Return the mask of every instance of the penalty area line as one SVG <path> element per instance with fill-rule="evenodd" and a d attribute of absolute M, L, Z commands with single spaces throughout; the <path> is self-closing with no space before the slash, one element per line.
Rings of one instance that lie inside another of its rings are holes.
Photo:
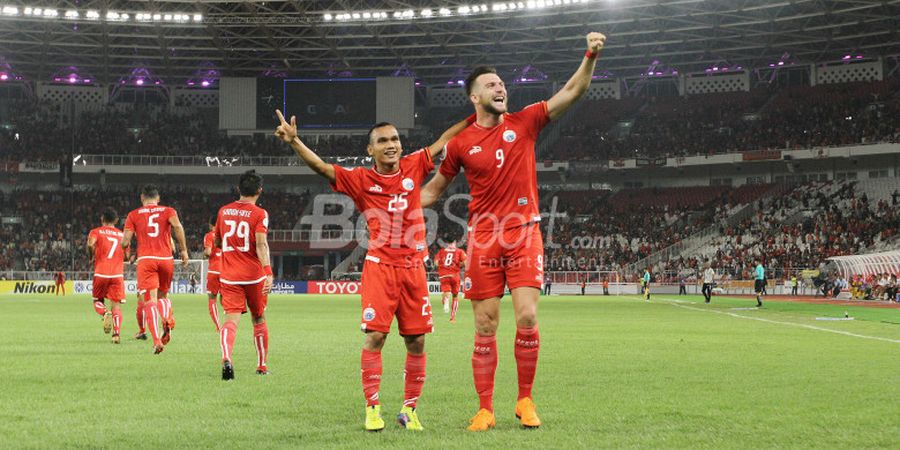
<path fill-rule="evenodd" d="M 900 340 L 881 337 L 864 335 L 838 330 L 831 329 L 804 324 L 780 321 L 756 317 L 747 316 L 730 312 L 709 309 L 705 309 L 679 304 L 684 301 L 677 301 L 674 299 L 668 299 L 664 298 L 663 300 L 668 302 L 673 306 L 690 310 L 705 312 L 709 312 L 724 315 L 742 319 L 759 321 L 767 323 L 797 327 L 849 336 L 854 337 L 882 341 L 888 342 L 896 344 L 900 344 Z"/>

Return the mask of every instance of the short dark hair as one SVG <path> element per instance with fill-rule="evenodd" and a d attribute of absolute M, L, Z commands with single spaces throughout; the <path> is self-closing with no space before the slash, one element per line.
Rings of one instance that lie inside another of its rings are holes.
<path fill-rule="evenodd" d="M 148 198 L 154 198 L 159 197 L 159 190 L 157 186 L 153 184 L 144 185 L 141 191 L 141 195 Z"/>
<path fill-rule="evenodd" d="M 113 223 L 118 220 L 118 216 L 116 210 L 110 207 L 106 207 L 101 214 L 101 219 L 103 223 Z"/>
<path fill-rule="evenodd" d="M 372 135 L 375 129 L 387 126 L 392 126 L 396 127 L 393 123 L 387 122 L 379 122 L 372 126 L 369 130 L 367 134 L 367 142 L 370 143 L 372 142 Z"/>
<path fill-rule="evenodd" d="M 241 175 L 238 187 L 240 195 L 245 196 L 254 196 L 258 195 L 263 183 L 263 179 L 261 175 L 257 174 L 255 170 L 249 170 Z"/>
<path fill-rule="evenodd" d="M 467 96 L 471 95 L 472 87 L 476 79 L 480 76 L 486 74 L 497 74 L 497 70 L 493 67 L 487 66 L 478 66 L 471 72 L 465 80 L 465 88 Z"/>

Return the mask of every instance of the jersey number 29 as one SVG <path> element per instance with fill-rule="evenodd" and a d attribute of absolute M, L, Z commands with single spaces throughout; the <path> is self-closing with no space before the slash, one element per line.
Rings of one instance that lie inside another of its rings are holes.
<path fill-rule="evenodd" d="M 249 240 L 250 232 L 250 228 L 248 223 L 243 221 L 239 222 L 231 220 L 225 220 L 224 223 L 228 228 L 225 233 L 222 240 L 222 252 L 238 251 L 245 252 L 249 250 L 250 244 Z M 243 245 L 236 247 L 230 246 L 228 242 L 229 237 L 234 236 L 236 235 L 239 240 L 243 238 Z"/>

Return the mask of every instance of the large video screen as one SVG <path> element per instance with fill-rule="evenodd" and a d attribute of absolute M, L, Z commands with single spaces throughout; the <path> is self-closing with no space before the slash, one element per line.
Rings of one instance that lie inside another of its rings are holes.
<path fill-rule="evenodd" d="M 368 79 L 291 79 L 283 80 L 283 105 L 286 117 L 296 116 L 299 128 L 368 128 L 376 121 L 376 82 L 374 78 Z"/>

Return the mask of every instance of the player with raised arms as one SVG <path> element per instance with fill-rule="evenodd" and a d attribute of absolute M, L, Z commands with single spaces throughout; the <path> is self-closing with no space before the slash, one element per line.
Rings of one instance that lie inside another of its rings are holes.
<path fill-rule="evenodd" d="M 238 185 L 239 199 L 220 208 L 215 227 L 215 245 L 221 248 L 222 256 L 220 278 L 222 301 L 225 318 L 220 330 L 220 343 L 222 354 L 222 380 L 230 380 L 234 378 L 232 354 L 237 327 L 242 313 L 249 311 L 253 325 L 253 338 L 257 353 L 257 375 L 268 375 L 267 361 L 269 336 L 265 314 L 267 298 L 273 284 L 273 273 L 271 267 L 267 235 L 269 224 L 268 212 L 256 204 L 262 192 L 263 177 L 252 170 L 241 175 Z"/>
<path fill-rule="evenodd" d="M 288 123 L 280 111 L 276 111 L 280 122 L 275 134 L 291 146 L 295 153 L 314 171 L 327 179 L 333 190 L 349 196 L 366 219 L 370 235 L 362 276 L 361 299 L 361 328 L 365 335 L 361 356 L 362 382 L 366 403 L 366 431 L 381 431 L 384 427 L 379 399 L 379 389 L 382 372 L 381 351 L 395 316 L 407 349 L 404 374 L 405 384 L 405 397 L 398 419 L 399 424 L 409 430 L 423 430 L 416 409 L 426 375 L 425 334 L 432 332 L 433 322 L 424 262 L 427 255 L 424 218 L 420 203 L 420 188 L 426 177 L 434 169 L 434 163 L 443 153 L 446 142 L 467 125 L 468 121 L 461 121 L 446 131 L 430 146 L 404 156 L 399 134 L 394 125 L 384 122 L 375 125 L 369 130 L 367 152 L 375 161 L 374 167 L 347 168 L 326 163 L 298 138 L 295 116 Z"/>
<path fill-rule="evenodd" d="M 103 317 L 103 331 L 108 334 L 112 331 L 112 343 L 119 344 L 122 319 L 120 304 L 125 301 L 124 276 L 124 253 L 121 243 L 124 237 L 123 232 L 116 227 L 118 216 L 115 210 L 107 207 L 100 216 L 101 226 L 93 229 L 89 233 L 86 245 L 88 253 L 93 260 L 94 266 L 94 273 L 92 285 L 92 294 L 95 311 Z M 111 300 L 111 308 L 106 308 L 105 299 Z"/>
<path fill-rule="evenodd" d="M 537 306 L 543 280 L 543 240 L 538 224 L 539 220 L 535 144 L 539 133 L 549 122 L 558 118 L 584 95 L 590 85 L 597 59 L 607 37 L 593 32 L 586 35 L 587 51 L 578 69 L 561 90 L 548 100 L 533 104 L 516 113 L 507 112 L 507 91 L 504 83 L 493 68 L 479 66 L 465 79 L 466 92 L 476 111 L 477 121 L 448 143 L 446 156 L 437 175 L 423 189 L 422 206 L 429 207 L 443 193 L 460 170 L 464 168 L 472 199 L 469 205 L 468 263 L 464 286 L 466 297 L 472 301 L 476 331 L 472 362 L 474 382 L 480 401 L 480 409 L 470 422 L 469 431 L 484 431 L 496 425 L 493 407 L 494 378 L 498 361 L 496 335 L 499 320 L 500 300 L 507 284 L 511 291 L 516 322 L 515 353 L 519 389 L 516 413 L 524 427 L 537 427 L 541 424 L 531 395 L 537 364 L 540 341 L 537 318 Z"/>
<path fill-rule="evenodd" d="M 175 323 L 171 302 L 167 297 L 174 271 L 174 263 L 172 241 L 172 231 L 178 242 L 182 264 L 187 267 L 189 259 L 184 230 L 176 211 L 171 207 L 159 205 L 160 197 L 158 188 L 154 185 L 145 185 L 140 194 L 142 206 L 128 213 L 125 225 L 122 247 L 128 251 L 133 237 L 137 236 L 137 289 L 144 298 L 144 320 L 152 335 L 155 355 L 161 353 L 170 339 Z M 162 315 L 163 332 L 161 337 L 156 323 Z"/>

